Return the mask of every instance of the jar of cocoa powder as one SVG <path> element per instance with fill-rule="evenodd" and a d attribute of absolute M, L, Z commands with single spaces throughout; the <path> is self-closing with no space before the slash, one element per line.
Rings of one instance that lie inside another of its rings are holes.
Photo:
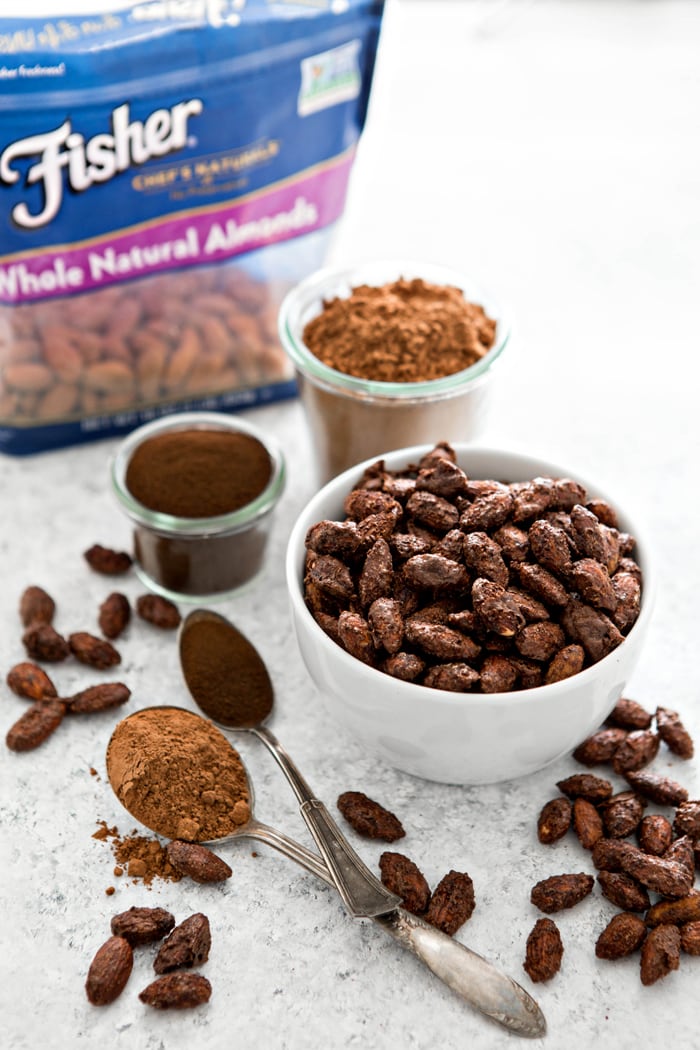
<path fill-rule="evenodd" d="M 167 416 L 134 430 L 120 445 L 110 467 L 115 498 L 134 524 L 133 549 L 135 570 L 148 587 L 171 598 L 197 600 L 221 598 L 250 582 L 262 568 L 273 510 L 284 490 L 285 462 L 279 448 L 255 427 L 238 418 L 218 413 L 194 412 Z"/>
<path fill-rule="evenodd" d="M 476 438 L 484 428 L 489 402 L 489 390 L 494 369 L 509 339 L 509 327 L 502 308 L 458 273 L 440 266 L 383 261 L 336 269 L 326 268 L 310 276 L 289 292 L 279 310 L 279 333 L 284 348 L 294 364 L 317 461 L 318 479 L 321 484 L 349 467 L 383 451 L 424 442 L 465 442 Z"/>

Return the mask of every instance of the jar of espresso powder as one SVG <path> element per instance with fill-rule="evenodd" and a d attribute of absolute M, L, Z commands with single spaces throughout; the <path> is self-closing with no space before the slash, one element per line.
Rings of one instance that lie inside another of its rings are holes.
<path fill-rule="evenodd" d="M 284 488 L 285 466 L 281 451 L 249 423 L 223 414 L 196 412 L 168 416 L 133 431 L 120 446 L 111 466 L 112 483 L 118 502 L 134 524 L 134 555 L 136 572 L 150 588 L 175 599 L 191 598 L 199 600 L 224 596 L 252 580 L 262 568 L 272 512 Z"/>

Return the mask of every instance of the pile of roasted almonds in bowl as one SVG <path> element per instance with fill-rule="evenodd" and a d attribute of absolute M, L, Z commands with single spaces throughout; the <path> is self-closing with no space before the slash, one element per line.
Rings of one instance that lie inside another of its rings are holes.
<path fill-rule="evenodd" d="M 289 539 L 286 569 L 294 627 L 303 660 L 330 712 L 377 756 L 405 772 L 444 783 L 477 784 L 501 781 L 532 773 L 566 753 L 603 722 L 619 698 L 638 657 L 651 613 L 654 584 L 648 549 L 638 526 L 614 500 L 578 474 L 550 462 L 508 451 L 438 443 L 393 451 L 342 473 L 322 488 L 300 513 Z"/>

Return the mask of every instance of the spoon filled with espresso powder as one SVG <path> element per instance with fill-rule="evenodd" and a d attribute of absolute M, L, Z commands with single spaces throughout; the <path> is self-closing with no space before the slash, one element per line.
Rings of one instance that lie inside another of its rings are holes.
<path fill-rule="evenodd" d="M 322 858 L 277 830 L 254 819 L 252 791 L 243 762 L 226 737 L 204 717 L 174 706 L 143 708 L 122 720 L 115 728 L 107 749 L 106 763 L 109 780 L 119 800 L 135 819 L 165 838 L 196 842 L 210 842 L 246 837 L 267 843 L 330 885 L 336 883 Z M 416 957 L 465 1001 L 511 1031 L 528 1036 L 543 1035 L 546 1025 L 538 1005 L 521 986 L 478 954 L 416 916 L 398 907 L 369 917 Z"/>
<path fill-rule="evenodd" d="M 263 724 L 273 709 L 273 690 L 270 678 L 262 658 L 250 641 L 224 617 L 209 610 L 197 609 L 189 613 L 181 625 L 179 643 L 181 664 L 185 680 L 192 697 L 206 715 L 223 727 L 252 733 L 270 750 L 290 783 L 300 804 L 301 812 L 328 867 L 337 889 L 351 914 L 356 917 L 369 917 L 388 912 L 397 906 L 399 898 L 388 891 L 366 866 L 347 841 L 325 806 L 315 795 L 290 757 L 269 728 Z"/>

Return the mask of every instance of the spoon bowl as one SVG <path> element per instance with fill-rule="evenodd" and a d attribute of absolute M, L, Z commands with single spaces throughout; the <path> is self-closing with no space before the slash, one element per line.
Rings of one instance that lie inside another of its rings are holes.
<path fill-rule="evenodd" d="M 228 729 L 253 731 L 264 723 L 272 713 L 274 701 L 273 685 L 264 662 L 252 643 L 223 616 L 207 609 L 195 609 L 188 614 L 180 627 L 179 638 L 180 663 L 188 690 L 202 712 L 215 723 Z"/>

